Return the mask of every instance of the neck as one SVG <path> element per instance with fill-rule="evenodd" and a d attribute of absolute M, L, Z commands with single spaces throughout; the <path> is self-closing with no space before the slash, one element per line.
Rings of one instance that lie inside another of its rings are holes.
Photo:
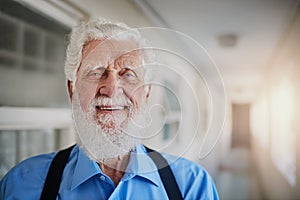
<path fill-rule="evenodd" d="M 126 154 L 126 155 L 116 157 L 118 158 L 113 158 L 108 161 L 104 163 L 101 162 L 99 163 L 98 164 L 102 171 L 104 173 L 111 178 L 111 179 L 114 183 L 116 187 L 117 186 L 124 174 L 128 164 L 130 156 L 130 154 Z"/>

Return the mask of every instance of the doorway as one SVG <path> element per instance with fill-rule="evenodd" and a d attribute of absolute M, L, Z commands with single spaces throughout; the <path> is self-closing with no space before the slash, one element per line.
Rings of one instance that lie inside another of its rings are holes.
<path fill-rule="evenodd" d="M 250 148 L 250 134 L 249 121 L 250 117 L 249 115 L 250 109 L 250 105 L 248 104 L 232 104 L 232 139 L 231 144 L 232 148 L 239 147 Z"/>

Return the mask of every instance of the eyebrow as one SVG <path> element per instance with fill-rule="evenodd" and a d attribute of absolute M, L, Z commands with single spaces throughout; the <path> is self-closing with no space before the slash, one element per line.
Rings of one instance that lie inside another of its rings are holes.
<path fill-rule="evenodd" d="M 124 69 L 135 70 L 141 68 L 138 66 L 131 65 L 127 65 L 123 67 L 119 67 L 122 69 Z M 100 69 L 106 69 L 107 67 L 99 65 L 97 65 L 92 68 L 90 69 L 88 66 L 87 69 L 84 71 L 90 71 Z"/>
<path fill-rule="evenodd" d="M 106 67 L 101 65 L 97 65 L 91 69 L 89 70 L 94 70 L 102 68 L 104 68 Z"/>
<path fill-rule="evenodd" d="M 138 67 L 135 67 L 135 68 L 130 65 L 126 66 L 121 68 L 132 70 L 136 69 Z"/>

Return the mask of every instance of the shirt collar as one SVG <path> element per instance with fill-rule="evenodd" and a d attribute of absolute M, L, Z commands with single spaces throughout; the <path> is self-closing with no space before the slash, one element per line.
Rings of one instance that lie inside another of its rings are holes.
<path fill-rule="evenodd" d="M 152 159 L 149 157 L 144 146 L 143 145 L 139 145 L 139 147 L 138 145 L 133 153 L 132 151 L 130 158 L 129 163 L 127 167 L 126 172 L 123 178 L 123 180 L 127 180 L 135 176 L 138 176 L 148 180 L 154 184 L 154 185 L 158 186 L 161 180 L 156 166 Z"/>
<path fill-rule="evenodd" d="M 140 145 L 136 147 L 135 151 L 131 153 L 130 159 L 124 175 L 122 179 L 124 181 L 128 180 L 134 177 L 134 176 L 138 176 L 148 180 L 155 185 L 158 186 L 161 180 L 159 175 L 155 164 L 152 160 L 148 155 L 144 146 Z M 89 159 L 83 151 L 82 149 L 77 146 L 76 147 L 78 157 L 75 166 L 73 178 L 71 185 L 71 191 L 87 180 L 97 174 L 103 174 L 100 168 L 96 162 Z"/>
<path fill-rule="evenodd" d="M 90 160 L 83 151 L 82 149 L 77 146 L 76 146 L 78 153 L 77 161 L 75 166 L 73 178 L 71 186 L 71 190 L 72 190 L 90 178 L 97 174 L 102 173 L 100 168 L 95 161 Z"/>

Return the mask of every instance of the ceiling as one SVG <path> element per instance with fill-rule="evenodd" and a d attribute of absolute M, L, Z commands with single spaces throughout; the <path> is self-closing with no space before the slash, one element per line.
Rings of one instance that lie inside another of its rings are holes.
<path fill-rule="evenodd" d="M 231 100 L 238 102 L 250 102 L 255 96 L 257 86 L 261 81 L 277 46 L 284 33 L 288 28 L 299 5 L 299 1 L 293 0 L 199 0 L 191 0 L 187 1 L 177 0 L 136 0 L 135 2 L 152 20 L 157 26 L 165 26 L 169 28 L 177 30 L 189 35 L 203 45 L 216 63 L 223 77 L 228 95 Z M 225 39 L 225 41 L 236 43 L 227 46 L 221 44 L 220 37 Z"/>
<path fill-rule="evenodd" d="M 225 83 L 225 88 L 228 96 L 231 101 L 240 103 L 251 102 L 255 97 L 257 88 L 262 81 L 276 49 L 282 37 L 292 23 L 295 14 L 299 5 L 299 0 L 193 0 L 184 1 L 180 0 L 102 0 L 68 0 L 83 9 L 92 16 L 102 16 L 123 21 L 130 24 L 135 20 L 137 26 L 149 26 L 149 24 L 141 20 L 143 14 L 150 22 L 156 26 L 162 26 L 182 32 L 190 36 L 203 46 L 208 52 L 218 67 Z M 120 18 L 114 16 L 120 16 Z"/>

